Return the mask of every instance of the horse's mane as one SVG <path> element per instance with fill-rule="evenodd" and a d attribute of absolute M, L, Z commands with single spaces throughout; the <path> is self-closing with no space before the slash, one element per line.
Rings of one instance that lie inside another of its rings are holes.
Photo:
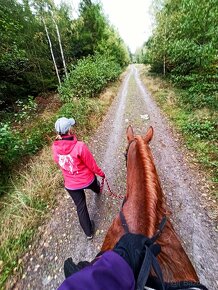
<path fill-rule="evenodd" d="M 154 235 L 156 229 L 162 218 L 166 213 L 165 204 L 165 200 L 156 169 L 154 165 L 153 158 L 150 149 L 148 145 L 140 135 L 135 136 L 136 144 L 136 148 L 138 145 L 138 149 L 140 154 L 139 158 L 142 165 L 144 177 L 144 195 L 146 198 L 146 204 L 148 215 L 149 224 L 148 228 L 149 228 L 148 236 Z"/>
<path fill-rule="evenodd" d="M 147 229 L 147 234 L 150 238 L 155 234 L 160 223 L 164 215 L 169 217 L 170 213 L 166 206 L 166 201 L 161 186 L 152 155 L 150 148 L 147 142 L 146 142 L 141 136 L 137 135 L 133 138 L 136 140 L 136 154 L 138 149 L 139 153 L 136 158 L 138 158 L 137 163 L 140 164 L 143 176 L 144 184 L 144 195 L 146 199 L 145 205 L 146 203 L 147 223 L 146 227 Z M 174 230 L 170 221 L 168 220 L 166 224 L 163 232 L 160 236 L 157 241 L 161 246 L 162 250 L 158 258 L 162 266 L 164 276 L 167 281 L 174 280 L 177 276 L 179 272 L 185 279 L 186 276 L 188 280 L 198 280 L 195 272 L 185 252 L 182 247 L 180 242 Z M 182 266 L 186 270 L 177 269 Z"/>

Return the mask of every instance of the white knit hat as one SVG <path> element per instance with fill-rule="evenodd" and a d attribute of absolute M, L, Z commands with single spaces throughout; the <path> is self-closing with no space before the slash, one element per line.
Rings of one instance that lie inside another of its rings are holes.
<path fill-rule="evenodd" d="M 75 120 L 72 118 L 70 118 L 62 117 L 58 119 L 55 123 L 55 129 L 57 133 L 61 135 L 66 134 L 69 130 L 71 126 L 75 125 Z"/>

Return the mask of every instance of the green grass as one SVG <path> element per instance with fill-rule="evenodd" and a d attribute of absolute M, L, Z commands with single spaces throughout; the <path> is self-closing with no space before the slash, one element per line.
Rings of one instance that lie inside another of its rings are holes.
<path fill-rule="evenodd" d="M 0 286 L 2 290 L 4 288 L 3 287 L 12 269 L 18 271 L 20 265 L 16 254 L 19 250 L 19 252 L 24 251 L 27 249 L 30 242 L 35 232 L 35 229 L 25 229 L 20 234 L 20 235 L 15 238 L 11 238 L 6 241 L 8 242 L 3 245 L 5 246 L 0 248 L 0 256 L 3 262 L 4 261 L 8 261 L 4 263 L 4 269 L 1 273 Z"/>
<path fill-rule="evenodd" d="M 0 268 L 1 273 L 0 280 L 0 288 L 3 288 L 6 280 L 11 273 L 16 272 L 20 270 L 19 258 L 24 251 L 28 248 L 28 245 L 31 241 L 35 232 L 36 227 L 45 219 L 45 216 L 49 214 L 50 209 L 55 205 L 57 198 L 55 192 L 59 186 L 61 176 L 54 163 L 51 156 L 50 147 L 45 147 L 40 155 L 30 162 L 26 171 L 24 171 L 17 176 L 20 177 L 14 180 L 13 186 L 7 196 L 4 196 L 1 200 L 1 209 L 0 213 L 1 217 L 0 228 L 0 255 L 1 259 Z"/>

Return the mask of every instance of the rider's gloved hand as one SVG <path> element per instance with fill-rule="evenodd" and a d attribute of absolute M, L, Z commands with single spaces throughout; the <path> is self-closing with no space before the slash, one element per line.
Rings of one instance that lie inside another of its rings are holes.
<path fill-rule="evenodd" d="M 135 279 L 137 279 L 145 254 L 145 243 L 149 241 L 148 240 L 144 235 L 138 234 L 127 233 L 118 241 L 113 250 L 114 251 L 118 254 L 125 259 L 132 269 L 135 277 Z M 151 246 L 153 248 L 152 251 L 153 252 L 155 256 L 160 252 L 160 246 L 156 244 Z"/>
<path fill-rule="evenodd" d="M 77 264 L 74 263 L 72 259 L 73 258 L 67 258 L 69 259 L 65 260 L 64 265 L 64 269 L 65 277 L 67 278 L 73 274 L 79 271 L 85 267 L 91 264 L 90 262 L 86 261 L 81 261 Z"/>

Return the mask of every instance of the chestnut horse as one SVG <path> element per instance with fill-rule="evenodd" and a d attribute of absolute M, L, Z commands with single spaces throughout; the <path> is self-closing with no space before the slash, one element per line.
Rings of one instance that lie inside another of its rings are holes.
<path fill-rule="evenodd" d="M 168 216 L 162 231 L 156 242 L 161 246 L 161 251 L 157 258 L 162 271 L 164 281 L 172 283 L 183 281 L 195 282 L 192 287 L 199 282 L 198 277 L 174 230 L 172 225 L 168 217 L 169 213 L 167 210 L 164 196 L 157 173 L 149 145 L 149 143 L 153 136 L 153 128 L 150 127 L 145 136 L 135 135 L 131 126 L 127 127 L 127 135 L 128 145 L 126 154 L 127 162 L 127 190 L 124 203 L 121 210 L 125 220 L 125 222 L 122 221 L 121 215 L 117 215 L 108 231 L 102 246 L 101 251 L 111 250 L 118 241 L 125 233 L 127 226 L 129 232 L 137 234 L 142 234 L 149 238 L 153 237 L 159 229 L 159 227 L 164 216 Z"/>

